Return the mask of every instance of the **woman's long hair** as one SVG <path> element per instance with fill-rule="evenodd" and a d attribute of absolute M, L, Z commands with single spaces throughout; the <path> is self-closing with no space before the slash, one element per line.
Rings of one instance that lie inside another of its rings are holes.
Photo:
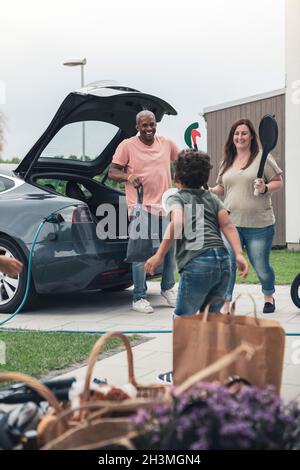
<path fill-rule="evenodd" d="M 233 141 L 234 134 L 237 127 L 241 125 L 245 125 L 249 128 L 251 135 L 250 156 L 247 163 L 243 169 L 243 170 L 249 167 L 259 152 L 259 148 L 258 139 L 254 126 L 250 120 L 245 118 L 242 118 L 234 123 L 231 128 L 226 142 L 224 148 L 224 156 L 223 160 L 221 164 L 221 169 L 220 174 L 221 176 L 230 168 L 233 163 L 234 159 L 237 154 L 237 150 L 235 145 Z"/>

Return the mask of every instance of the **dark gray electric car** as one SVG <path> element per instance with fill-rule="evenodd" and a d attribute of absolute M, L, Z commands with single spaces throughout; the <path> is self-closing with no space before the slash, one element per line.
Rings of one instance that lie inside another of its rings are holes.
<path fill-rule="evenodd" d="M 49 126 L 22 161 L 13 173 L 0 172 L 0 254 L 14 256 L 23 261 L 25 268 L 18 278 L 14 279 L 0 273 L 0 312 L 14 312 L 24 297 L 28 258 L 36 231 L 41 221 L 53 214 L 50 222 L 45 222 L 34 249 L 29 300 L 36 294 L 62 293 L 101 289 L 122 290 L 132 285 L 131 265 L 125 262 L 127 242 L 127 233 L 118 216 L 125 203 L 124 192 L 107 184 L 108 167 L 116 148 L 121 141 L 136 134 L 135 115 L 143 109 L 151 110 L 159 122 L 165 114 L 176 115 L 176 111 L 167 103 L 159 98 L 119 85 L 115 82 L 103 82 L 99 81 L 69 94 L 59 108 Z M 114 207 L 117 217 L 113 236 L 100 239 L 97 227 L 106 214 L 96 209 L 102 204 L 109 204 Z"/>

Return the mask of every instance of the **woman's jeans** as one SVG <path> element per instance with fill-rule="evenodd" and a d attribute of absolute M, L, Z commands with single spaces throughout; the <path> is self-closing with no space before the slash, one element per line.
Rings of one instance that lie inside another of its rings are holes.
<path fill-rule="evenodd" d="M 262 291 L 264 295 L 272 295 L 275 291 L 275 276 L 274 271 L 269 262 L 269 257 L 275 232 L 275 224 L 261 228 L 255 228 L 237 227 L 243 249 L 245 248 L 249 258 L 250 262 L 254 269 L 258 277 L 262 287 Z M 232 300 L 232 295 L 236 279 L 236 261 L 234 253 L 227 240 L 224 240 L 226 246 L 230 254 L 231 262 L 231 274 L 225 298 L 228 302 Z"/>
<path fill-rule="evenodd" d="M 164 259 L 162 275 L 161 280 L 161 290 L 167 290 L 173 288 L 175 284 L 175 279 L 174 274 L 176 266 L 174 252 L 175 254 L 175 244 L 174 242 L 166 255 Z M 132 262 L 132 273 L 134 285 L 133 296 L 133 301 L 136 302 L 142 298 L 146 298 L 147 285 L 146 282 L 146 274 L 144 270 L 144 262 Z M 165 217 L 160 217 L 161 220 L 159 226 L 159 239 L 153 240 L 153 246 L 158 248 L 160 240 L 162 240 L 164 232 L 169 222 L 169 218 Z"/>
<path fill-rule="evenodd" d="M 186 264 L 181 272 L 175 311 L 175 315 L 183 316 L 195 314 L 199 311 L 203 311 L 206 305 L 215 297 L 224 297 L 226 292 L 230 275 L 230 258 L 226 248 L 210 248 L 202 254 L 192 259 Z M 209 310 L 212 312 L 219 312 L 224 302 L 220 301 L 213 304 Z"/>

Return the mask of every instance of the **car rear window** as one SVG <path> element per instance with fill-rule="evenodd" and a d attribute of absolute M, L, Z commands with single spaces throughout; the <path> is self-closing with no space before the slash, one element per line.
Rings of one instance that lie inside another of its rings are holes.
<path fill-rule="evenodd" d="M 99 157 L 103 151 L 120 129 L 119 128 L 109 123 L 98 121 L 85 121 L 83 122 L 77 122 L 68 124 L 61 128 L 45 148 L 39 158 L 40 160 L 45 159 L 60 159 L 74 161 L 92 161 Z"/>

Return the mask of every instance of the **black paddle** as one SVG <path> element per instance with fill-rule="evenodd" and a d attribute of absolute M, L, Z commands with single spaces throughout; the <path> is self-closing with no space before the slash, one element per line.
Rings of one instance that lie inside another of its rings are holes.
<path fill-rule="evenodd" d="M 265 164 L 269 153 L 274 149 L 277 143 L 278 137 L 278 127 L 274 114 L 273 116 L 269 115 L 265 115 L 260 121 L 259 130 L 259 136 L 262 146 L 262 154 L 260 163 L 259 168 L 257 174 L 257 178 L 263 178 Z M 256 188 L 253 194 L 257 196 L 259 192 Z"/>

